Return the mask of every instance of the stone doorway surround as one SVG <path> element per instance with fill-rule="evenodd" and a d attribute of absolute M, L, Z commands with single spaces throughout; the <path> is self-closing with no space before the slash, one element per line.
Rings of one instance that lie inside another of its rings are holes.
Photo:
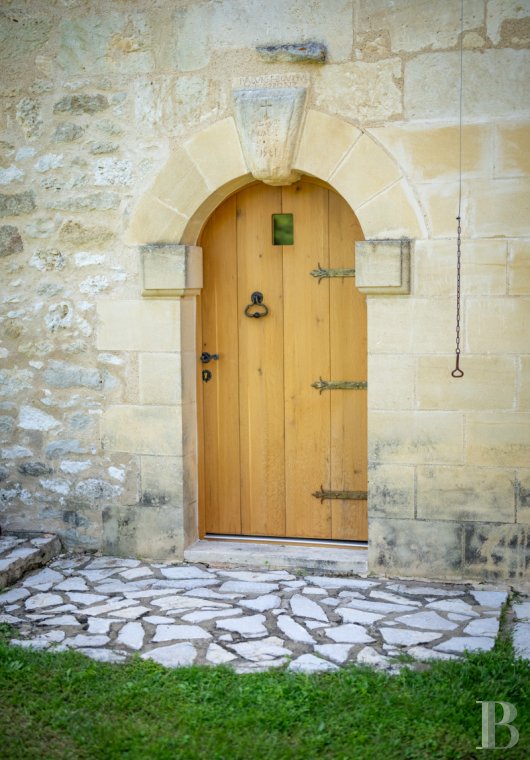
<path fill-rule="evenodd" d="M 202 249 L 195 244 L 210 213 L 228 196 L 255 179 L 234 118 L 230 117 L 217 122 L 189 138 L 173 152 L 152 185 L 140 199 L 130 221 L 126 243 L 137 247 L 141 260 L 141 281 L 137 299 L 98 301 L 98 350 L 134 352 L 139 364 L 139 404 L 108 405 L 101 422 L 102 447 L 109 451 L 126 452 L 140 457 L 142 502 L 131 506 L 106 506 L 103 515 L 103 552 L 156 559 L 183 560 L 185 549 L 199 537 L 196 378 L 196 297 L 202 286 Z M 428 237 L 423 213 L 402 171 L 387 151 L 366 132 L 335 116 L 309 109 L 302 114 L 291 165 L 294 176 L 308 174 L 326 182 L 348 202 L 360 221 L 366 239 L 356 245 L 357 287 L 368 296 L 369 355 L 371 342 L 377 343 L 381 326 L 370 324 L 370 299 L 410 293 L 410 261 L 414 240 Z M 369 358 L 368 427 L 370 438 L 370 362 Z"/>

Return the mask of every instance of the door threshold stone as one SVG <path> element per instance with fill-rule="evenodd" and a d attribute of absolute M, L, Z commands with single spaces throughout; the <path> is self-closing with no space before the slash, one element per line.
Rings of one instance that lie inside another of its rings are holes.
<path fill-rule="evenodd" d="M 368 559 L 367 548 L 346 548 L 299 546 L 295 545 L 213 540 L 198 540 L 184 551 L 185 561 L 216 566 L 231 566 L 267 569 L 311 570 L 329 574 L 368 575 Z"/>

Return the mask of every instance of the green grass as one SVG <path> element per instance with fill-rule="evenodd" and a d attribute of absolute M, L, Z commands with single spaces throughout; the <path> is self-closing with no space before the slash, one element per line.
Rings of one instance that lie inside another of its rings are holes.
<path fill-rule="evenodd" d="M 509 640 L 501 642 L 492 653 L 472 655 L 460 662 L 439 662 L 421 672 L 406 670 L 396 677 L 353 666 L 336 673 L 308 676 L 277 671 L 239 675 L 226 668 L 187 668 L 171 670 L 136 659 L 125 665 L 108 665 L 94 662 L 74 652 L 57 653 L 35 652 L 2 644 L 0 631 L 0 757 L 7 759 L 99 758 L 245 760 L 305 758 L 394 760 L 449 758 L 453 759 L 491 757 L 491 750 L 475 750 L 481 742 L 481 709 L 476 700 L 502 700 L 514 703 L 519 713 L 515 723 L 520 733 L 519 745 L 510 750 L 495 750 L 494 758 L 530 758 L 530 664 L 514 659 Z M 497 729 L 497 742 L 502 745 L 508 743 L 508 728 Z"/>

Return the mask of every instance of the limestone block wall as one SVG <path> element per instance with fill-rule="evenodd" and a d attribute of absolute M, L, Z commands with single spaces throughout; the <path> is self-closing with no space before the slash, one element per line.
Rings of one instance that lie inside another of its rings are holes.
<path fill-rule="evenodd" d="M 465 0 L 463 161 L 462 380 L 450 379 L 454 356 L 456 221 L 459 181 L 460 1 L 307 0 L 184 0 L 176 4 L 153 0 L 55 0 L 6 2 L 0 8 L 0 505 L 2 527 L 55 530 L 71 545 L 151 556 L 182 556 L 183 547 L 197 535 L 195 284 L 182 281 L 182 292 L 145 293 L 142 246 L 195 244 L 206 217 L 229 192 L 251 180 L 234 119 L 233 89 L 296 84 L 306 88 L 303 121 L 293 169 L 325 179 L 352 204 L 368 239 L 411 237 L 410 293 L 369 293 L 369 464 L 370 566 L 377 573 L 491 578 L 528 576 L 530 519 L 530 0 Z M 256 47 L 314 40 L 327 46 L 325 63 L 266 59 Z"/>

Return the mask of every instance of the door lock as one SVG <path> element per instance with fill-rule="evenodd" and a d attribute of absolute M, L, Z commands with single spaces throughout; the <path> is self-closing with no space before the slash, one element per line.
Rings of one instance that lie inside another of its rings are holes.
<path fill-rule="evenodd" d="M 200 359 L 201 363 L 206 364 L 210 362 L 212 360 L 218 360 L 220 355 L 216 354 L 211 354 L 208 352 L 204 352 L 200 354 Z"/>
<path fill-rule="evenodd" d="M 206 383 L 210 381 L 212 379 L 212 375 L 211 371 L 207 369 L 203 369 L 202 372 L 202 381 Z"/>

